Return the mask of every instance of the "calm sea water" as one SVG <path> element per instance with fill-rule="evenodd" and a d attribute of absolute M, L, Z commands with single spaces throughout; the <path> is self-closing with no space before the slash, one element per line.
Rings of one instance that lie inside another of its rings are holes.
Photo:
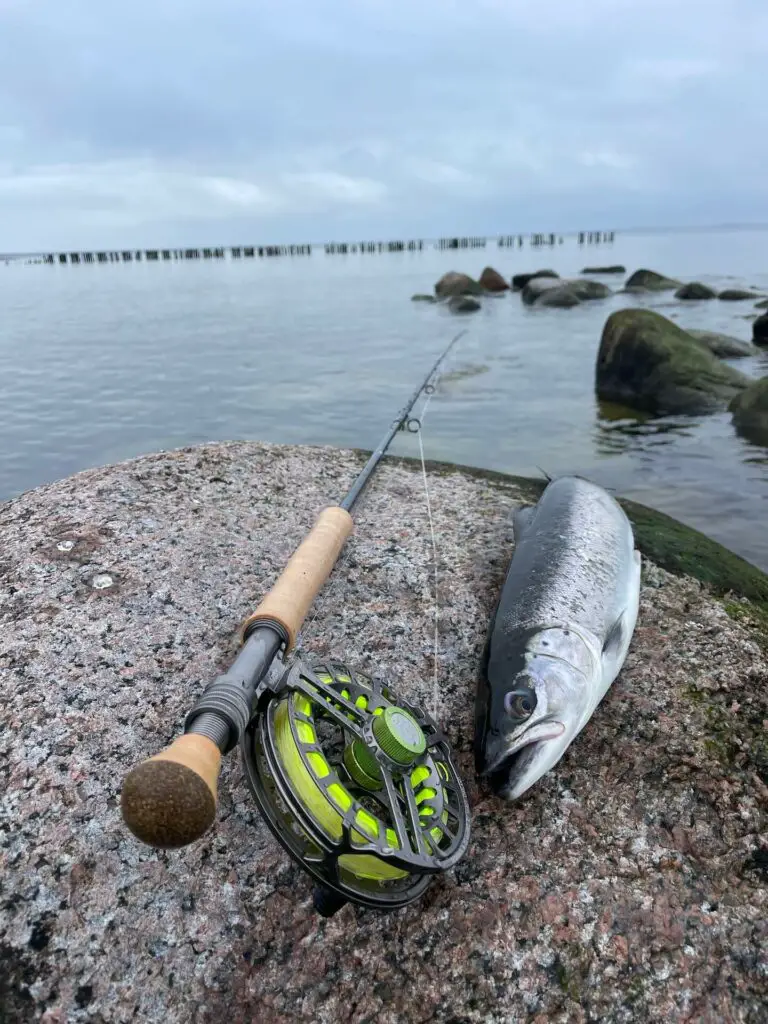
<path fill-rule="evenodd" d="M 768 452 L 736 437 L 728 414 L 692 419 L 667 419 L 645 424 L 603 416 L 593 393 L 594 364 L 602 327 L 610 311 L 639 301 L 624 294 L 569 310 L 531 310 L 515 294 L 486 300 L 480 313 L 458 319 L 443 308 L 409 302 L 412 293 L 430 291 L 439 276 L 451 268 L 477 275 L 487 262 L 506 275 L 547 265 L 567 276 L 588 264 L 614 262 L 723 286 L 743 283 L 768 292 L 768 232 L 715 232 L 618 236 L 612 245 L 579 247 L 573 238 L 552 249 L 496 249 L 414 253 L 250 260 L 80 266 L 0 265 L 0 500 L 86 468 L 161 449 L 214 440 L 250 438 L 278 442 L 372 447 L 405 399 L 459 326 L 468 328 L 429 407 L 423 438 L 427 457 L 522 474 L 576 472 L 690 523 L 768 570 Z M 753 303 L 679 303 L 668 293 L 639 300 L 689 326 L 718 330 L 749 340 Z M 754 377 L 768 373 L 768 354 L 733 363 Z M 416 437 L 401 436 L 392 451 L 416 455 Z"/>

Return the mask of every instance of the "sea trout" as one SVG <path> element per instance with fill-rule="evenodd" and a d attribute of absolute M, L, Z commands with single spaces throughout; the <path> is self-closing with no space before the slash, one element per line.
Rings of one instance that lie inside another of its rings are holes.
<path fill-rule="evenodd" d="M 491 624 L 478 680 L 475 707 L 475 757 L 478 774 L 486 776 L 495 794 L 506 800 L 518 799 L 560 760 L 589 719 L 624 665 L 638 616 L 641 568 L 640 552 L 635 549 L 632 527 L 620 505 L 600 487 L 576 476 L 551 480 L 534 507 L 517 509 L 512 520 L 516 546 Z"/>

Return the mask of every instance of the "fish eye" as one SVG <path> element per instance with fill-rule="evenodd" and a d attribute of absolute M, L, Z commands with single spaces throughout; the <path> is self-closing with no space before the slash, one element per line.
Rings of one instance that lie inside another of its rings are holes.
<path fill-rule="evenodd" d="M 536 706 L 537 701 L 535 691 L 529 688 L 525 688 L 508 692 L 505 696 L 504 701 L 504 707 L 508 714 L 517 719 L 524 720 L 530 717 Z"/>

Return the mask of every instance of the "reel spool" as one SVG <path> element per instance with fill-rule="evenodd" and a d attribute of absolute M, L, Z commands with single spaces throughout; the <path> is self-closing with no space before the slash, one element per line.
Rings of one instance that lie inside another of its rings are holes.
<path fill-rule="evenodd" d="M 273 834 L 289 854 L 318 882 L 314 896 L 315 910 L 328 917 L 348 902 L 379 910 L 399 909 L 423 895 L 434 875 L 453 866 L 465 852 L 469 839 L 469 806 L 444 735 L 426 712 L 394 697 L 388 687 L 336 661 L 298 663 L 284 673 L 277 686 L 258 695 L 252 717 L 240 743 L 249 786 Z"/>

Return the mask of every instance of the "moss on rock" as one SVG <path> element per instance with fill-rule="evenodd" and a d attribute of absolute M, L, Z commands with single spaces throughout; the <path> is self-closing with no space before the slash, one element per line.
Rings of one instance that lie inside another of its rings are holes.
<path fill-rule="evenodd" d="M 734 426 L 739 434 L 755 444 L 768 446 L 768 375 L 754 382 L 745 390 L 733 398 L 729 405 Z"/>
<path fill-rule="evenodd" d="M 722 362 L 674 322 L 651 310 L 631 308 L 617 311 L 609 316 L 604 327 L 596 365 L 596 389 L 599 398 L 657 414 L 700 414 L 724 409 L 730 399 L 749 384 L 749 378 Z"/>

